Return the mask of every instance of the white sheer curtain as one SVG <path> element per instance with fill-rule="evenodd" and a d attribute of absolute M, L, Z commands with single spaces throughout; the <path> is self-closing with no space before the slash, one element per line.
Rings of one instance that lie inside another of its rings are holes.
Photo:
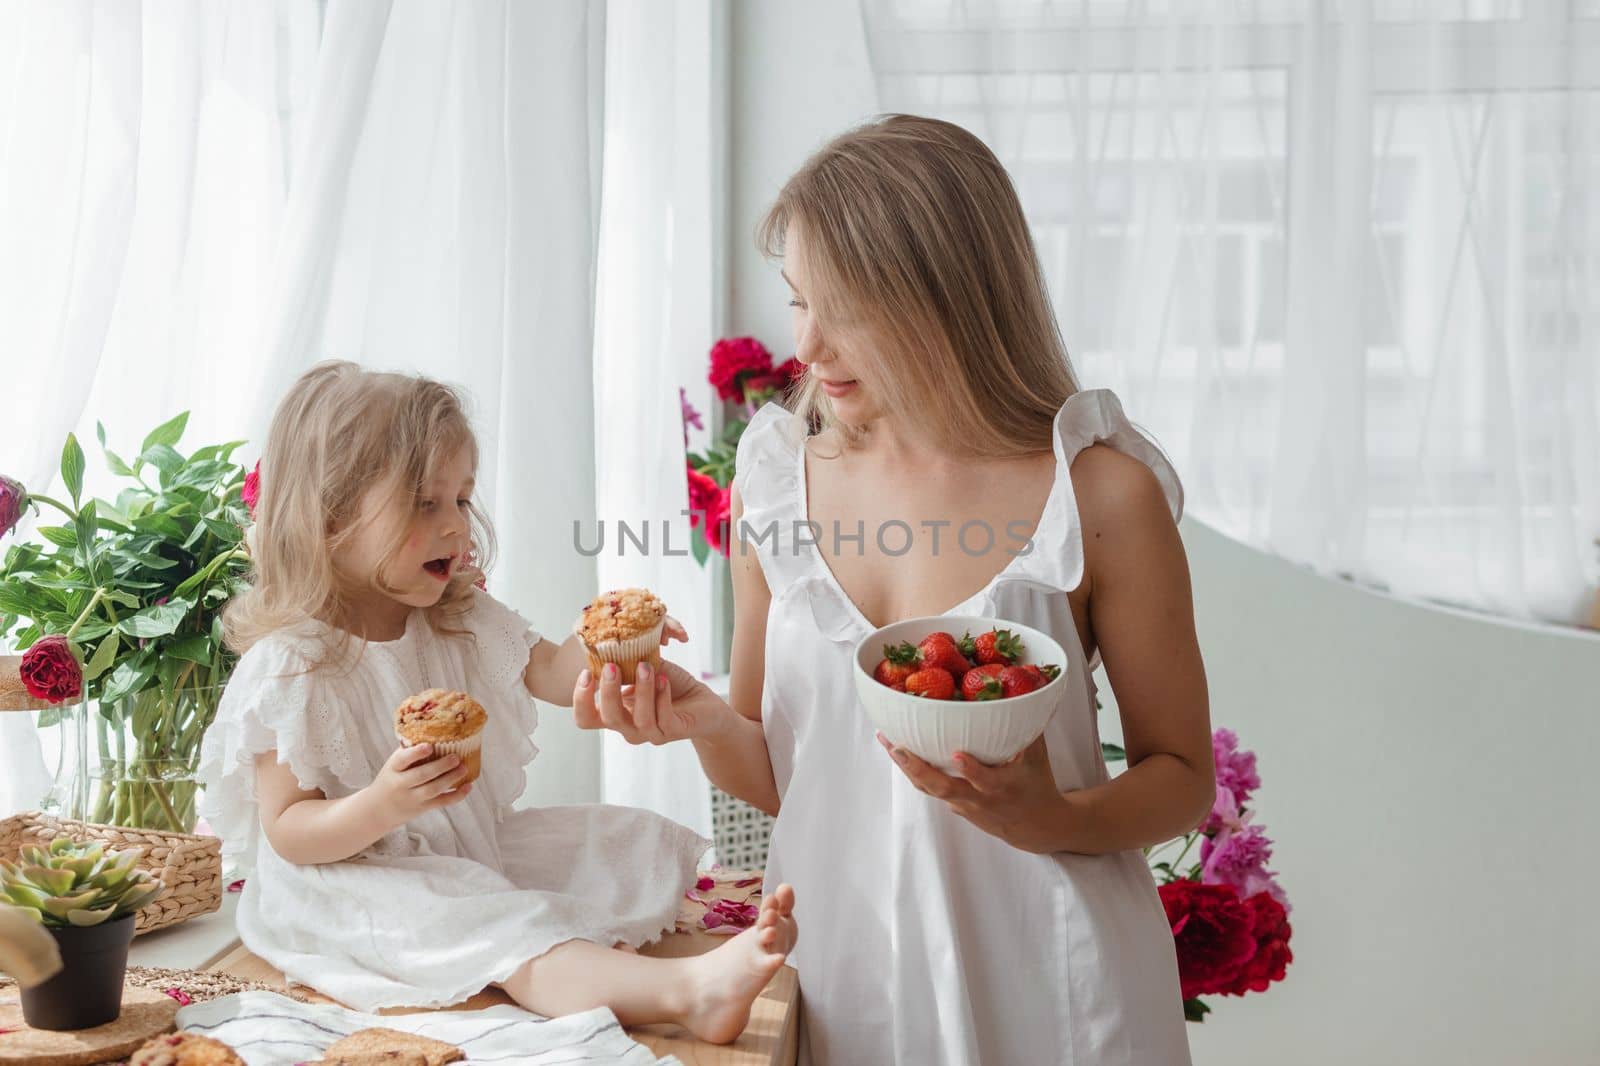
<path fill-rule="evenodd" d="M 1592 0 L 1295 0 L 1266 4 L 1230 0 L 862 0 L 883 107 L 948 117 L 984 137 L 1014 174 L 1035 231 L 1067 342 L 1084 383 L 1115 387 L 1174 455 L 1186 480 L 1192 514 L 1234 536 L 1318 569 L 1412 595 L 1528 618 L 1579 621 L 1600 573 L 1600 10 Z"/>
<path fill-rule="evenodd" d="M 310 363 L 332 356 L 430 374 L 466 387 L 483 447 L 480 489 L 502 539 L 491 589 L 557 638 L 595 587 L 595 565 L 575 550 L 571 525 L 594 518 L 591 330 L 603 7 L 576 0 L 529 5 L 495 0 L 331 2 L 286 0 L 273 4 L 39 2 L 0 6 L 0 338 L 8 428 L 0 437 L 0 468 L 44 490 L 68 429 L 91 443 L 97 418 L 117 447 L 181 408 L 192 409 L 190 441 L 261 437 L 282 388 Z M 546 711 L 530 802 L 590 800 L 599 796 L 599 742 L 572 729 L 570 714 Z M 37 771 L 37 754 L 17 715 L 0 715 L 0 777 Z"/>
<path fill-rule="evenodd" d="M 690 632 L 690 644 L 674 646 L 669 655 L 691 671 L 712 670 L 717 637 L 712 568 L 702 570 L 688 554 L 689 534 L 680 387 L 699 411 L 711 411 L 712 395 L 706 380 L 707 354 L 720 325 L 722 204 L 726 194 L 720 155 L 725 138 L 722 56 L 718 43 L 726 38 L 726 10 L 715 0 L 613 0 L 608 6 L 606 36 L 605 155 L 595 341 L 597 422 L 608 429 L 597 436 L 597 504 L 606 539 L 597 560 L 601 587 L 650 586 Z M 605 735 L 603 796 L 607 802 L 651 808 L 710 836 L 710 787 L 690 746 L 634 747 L 613 734 Z M 635 533 L 648 528 L 646 548 L 618 536 L 622 521 Z M 584 542 L 593 547 L 599 530 L 589 530 Z"/>

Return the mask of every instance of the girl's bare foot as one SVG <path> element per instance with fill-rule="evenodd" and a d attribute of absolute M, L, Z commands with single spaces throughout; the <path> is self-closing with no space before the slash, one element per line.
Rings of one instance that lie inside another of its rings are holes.
<path fill-rule="evenodd" d="M 729 943 L 693 960 L 689 1005 L 681 1023 L 703 1041 L 720 1044 L 734 1041 L 747 1025 L 752 1004 L 779 970 L 796 941 L 797 926 L 792 914 L 794 891 L 786 883 L 763 899 L 755 926 L 736 935 Z"/>

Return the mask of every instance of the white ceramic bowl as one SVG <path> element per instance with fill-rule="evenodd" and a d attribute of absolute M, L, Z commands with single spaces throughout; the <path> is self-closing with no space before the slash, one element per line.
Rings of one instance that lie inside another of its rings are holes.
<path fill-rule="evenodd" d="M 876 630 L 857 643 L 855 680 L 860 703 L 873 724 L 893 744 L 946 771 L 954 770 L 953 753 L 963 750 L 985 764 L 1003 763 L 1025 748 L 1040 735 L 1060 703 L 1068 667 L 1067 655 L 1059 643 L 1043 632 L 1018 623 L 980 616 L 942 615 L 904 620 Z M 1021 696 L 989 701 L 937 700 L 905 694 L 882 684 L 872 676 L 886 645 L 904 641 L 916 644 L 933 632 L 944 630 L 959 640 L 966 632 L 975 635 L 993 628 L 1010 630 L 1024 642 L 1023 663 L 1059 665 L 1062 673 L 1041 688 Z"/>

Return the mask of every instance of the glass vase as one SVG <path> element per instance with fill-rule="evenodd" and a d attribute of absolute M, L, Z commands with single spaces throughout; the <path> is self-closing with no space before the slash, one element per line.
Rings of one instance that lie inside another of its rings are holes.
<path fill-rule="evenodd" d="M 151 687 L 108 706 L 102 703 L 96 723 L 98 772 L 92 785 L 93 821 L 133 827 L 192 833 L 197 817 L 198 782 L 196 778 L 201 740 L 212 720 L 222 692 L 221 686 L 169 688 Z"/>

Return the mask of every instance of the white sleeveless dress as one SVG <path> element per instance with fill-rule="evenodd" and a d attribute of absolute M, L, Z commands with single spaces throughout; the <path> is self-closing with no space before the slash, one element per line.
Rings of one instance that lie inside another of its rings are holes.
<path fill-rule="evenodd" d="M 385 642 L 348 641 L 345 662 L 311 671 L 334 632 L 317 623 L 266 637 L 240 658 L 203 743 L 200 771 L 205 787 L 202 811 L 222 840 L 225 861 L 247 878 L 236 919 L 243 944 L 291 977 L 359 1010 L 455 1004 L 568 939 L 638 946 L 674 928 L 678 904 L 710 842 L 683 826 L 644 810 L 601 805 L 514 809 L 538 750 L 530 743 L 538 718 L 522 676 L 538 636 L 521 616 L 484 593 L 479 593 L 461 622 L 471 639 L 436 633 L 419 610 L 410 615 L 403 637 Z M 432 687 L 466 690 L 487 709 L 480 777 L 464 801 L 420 815 L 348 861 L 300 866 L 278 856 L 259 827 L 253 757 L 273 748 L 302 785 L 338 799 L 367 786 L 397 747 L 392 710 L 410 694 Z"/>
<path fill-rule="evenodd" d="M 823 557 L 793 530 L 806 521 L 804 424 L 781 406 L 769 403 L 755 415 L 738 445 L 737 480 L 749 525 L 757 536 L 775 524 L 780 534 L 756 545 L 769 592 L 762 722 L 782 803 L 770 844 L 766 884 L 793 883 L 801 937 L 791 960 L 799 971 L 805 1024 L 801 1046 L 814 1064 L 1069 1064 L 1073 1066 L 1171 1066 L 1190 1062 L 1172 937 L 1149 870 L 1137 850 L 1102 856 L 1029 854 L 986 834 L 914 788 L 874 740 L 874 727 L 858 706 L 851 671 L 854 644 L 873 628 L 836 582 Z M 1068 465 L 1081 450 L 1099 441 L 1145 462 L 1156 474 L 1176 516 L 1182 507 L 1178 476 L 1158 448 L 1128 422 L 1115 395 L 1101 389 L 1071 396 L 1055 417 L 1056 476 L 1029 553 L 1015 556 L 989 586 L 946 611 L 1011 619 L 1051 633 L 1068 650 L 1069 685 L 1045 732 L 1051 765 L 1061 790 L 1091 787 L 1108 779 L 1099 744 L 1090 669 L 1077 634 L 1067 595 L 1083 577 L 1082 537 Z"/>

